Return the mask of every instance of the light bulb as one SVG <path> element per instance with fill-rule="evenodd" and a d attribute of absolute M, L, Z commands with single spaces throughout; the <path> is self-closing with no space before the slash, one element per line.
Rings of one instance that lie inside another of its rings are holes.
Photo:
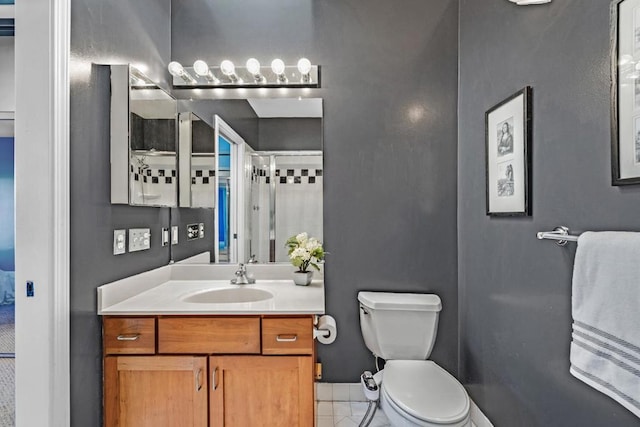
<path fill-rule="evenodd" d="M 246 67 L 249 72 L 255 76 L 260 74 L 260 63 L 257 59 L 253 58 L 249 58 L 246 63 Z"/>
<path fill-rule="evenodd" d="M 193 65 L 193 68 L 196 74 L 200 76 L 205 77 L 209 74 L 209 69 L 208 65 L 205 61 L 201 60 L 196 60 Z"/>
<path fill-rule="evenodd" d="M 311 70 L 311 62 L 306 58 L 302 58 L 297 62 L 297 67 L 299 72 L 304 75 L 308 74 Z"/>
<path fill-rule="evenodd" d="M 283 74 L 285 69 L 285 65 L 283 61 L 277 58 L 272 61 L 271 66 L 273 72 L 277 75 L 281 75 Z"/>
<path fill-rule="evenodd" d="M 205 77 L 210 84 L 216 85 L 220 83 L 219 79 L 215 77 L 209 68 L 208 64 L 202 60 L 196 60 L 193 65 L 193 68 L 197 76 Z"/>
<path fill-rule="evenodd" d="M 168 69 L 171 75 L 178 77 L 182 76 L 183 72 L 184 74 L 184 68 L 179 62 L 173 61 L 168 64 Z"/>
<path fill-rule="evenodd" d="M 235 74 L 235 67 L 232 61 L 228 60 L 223 60 L 221 63 L 220 68 L 222 73 L 227 76 L 231 76 Z"/>

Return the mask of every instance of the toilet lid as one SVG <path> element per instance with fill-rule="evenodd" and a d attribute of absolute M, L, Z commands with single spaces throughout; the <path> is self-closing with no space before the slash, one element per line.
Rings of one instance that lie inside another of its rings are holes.
<path fill-rule="evenodd" d="M 401 360 L 392 360 L 385 364 L 383 380 L 383 388 L 390 399 L 402 410 L 415 417 L 422 420 L 435 423 L 453 423 L 463 420 L 469 412 L 469 398 L 463 386 L 451 375 L 435 363 L 431 361 Z"/>

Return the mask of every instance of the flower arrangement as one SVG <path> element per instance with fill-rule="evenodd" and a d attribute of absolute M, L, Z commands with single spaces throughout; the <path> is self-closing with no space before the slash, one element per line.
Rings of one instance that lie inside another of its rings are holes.
<path fill-rule="evenodd" d="M 325 253 L 322 246 L 322 243 L 313 237 L 309 237 L 307 233 L 305 232 L 291 237 L 286 241 L 285 246 L 288 247 L 288 256 L 294 266 L 298 267 L 298 272 L 307 273 L 310 265 L 317 270 L 320 270 L 318 263 L 322 261 L 324 258 Z"/>

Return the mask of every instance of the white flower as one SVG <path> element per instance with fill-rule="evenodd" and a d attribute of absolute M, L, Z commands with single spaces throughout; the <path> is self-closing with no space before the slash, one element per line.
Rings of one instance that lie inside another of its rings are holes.
<path fill-rule="evenodd" d="M 309 267 L 319 269 L 318 265 L 324 258 L 324 253 L 322 245 L 316 237 L 310 237 L 305 231 L 289 238 L 286 243 L 289 258 L 294 266 L 298 267 L 298 271 L 307 272 Z"/>
<path fill-rule="evenodd" d="M 310 252 L 304 248 L 300 247 L 293 250 L 290 255 L 289 254 L 290 259 L 294 259 L 299 258 L 304 261 L 308 260 L 312 257 L 311 256 Z"/>
<path fill-rule="evenodd" d="M 314 238 L 310 238 L 306 243 L 305 248 L 310 252 L 312 252 L 317 249 L 321 247 L 321 246 L 320 242 L 316 239 Z"/>

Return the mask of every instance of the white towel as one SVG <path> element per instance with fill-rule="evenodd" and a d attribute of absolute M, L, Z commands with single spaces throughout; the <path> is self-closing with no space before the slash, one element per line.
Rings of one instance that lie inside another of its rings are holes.
<path fill-rule="evenodd" d="M 572 303 L 573 330 L 570 357 L 572 375 L 615 400 L 640 418 L 640 233 L 622 232 L 586 232 L 579 236 L 573 276 Z"/>

